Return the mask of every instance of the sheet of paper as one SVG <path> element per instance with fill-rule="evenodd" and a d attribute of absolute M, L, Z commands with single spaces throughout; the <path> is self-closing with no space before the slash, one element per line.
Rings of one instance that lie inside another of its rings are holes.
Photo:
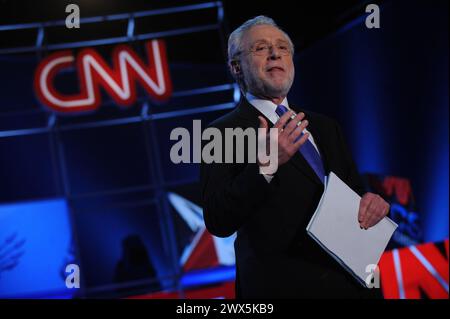
<path fill-rule="evenodd" d="M 363 285 L 370 272 L 366 272 L 368 265 L 377 265 L 392 235 L 397 228 L 397 224 L 387 217 L 383 219 L 376 225 L 367 230 L 361 229 L 358 220 L 358 215 L 359 205 L 361 197 L 349 187 L 335 174 L 331 172 L 326 182 L 326 187 L 318 206 L 306 229 L 309 235 L 315 240 Z"/>

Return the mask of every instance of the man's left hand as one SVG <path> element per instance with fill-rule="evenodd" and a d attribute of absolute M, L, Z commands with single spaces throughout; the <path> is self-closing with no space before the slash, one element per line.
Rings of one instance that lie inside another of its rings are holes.
<path fill-rule="evenodd" d="M 389 212 L 390 206 L 381 196 L 368 192 L 361 198 L 359 209 L 358 218 L 361 227 L 367 230 L 369 228 L 374 226 L 386 216 Z"/>

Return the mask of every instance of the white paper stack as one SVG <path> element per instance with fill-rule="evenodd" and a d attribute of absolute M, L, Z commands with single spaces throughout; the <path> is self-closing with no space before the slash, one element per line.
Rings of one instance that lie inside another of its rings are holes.
<path fill-rule="evenodd" d="M 325 181 L 325 189 L 317 208 L 306 229 L 309 235 L 317 242 L 363 285 L 366 285 L 366 280 L 370 273 L 368 265 L 377 265 L 390 239 L 398 225 L 389 218 L 385 217 L 377 224 L 367 230 L 361 229 L 358 220 L 359 205 L 361 197 L 348 186 L 334 173 L 330 172 L 329 178 Z"/>

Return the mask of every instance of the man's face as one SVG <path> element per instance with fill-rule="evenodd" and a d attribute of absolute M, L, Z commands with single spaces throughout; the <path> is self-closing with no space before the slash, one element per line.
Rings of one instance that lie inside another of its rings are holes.
<path fill-rule="evenodd" d="M 286 96 L 292 84 L 294 77 L 294 68 L 291 49 L 288 40 L 282 32 L 275 27 L 268 25 L 257 25 L 248 30 L 243 37 L 243 51 L 241 61 L 241 68 L 248 91 L 256 96 L 271 98 L 277 98 Z"/>

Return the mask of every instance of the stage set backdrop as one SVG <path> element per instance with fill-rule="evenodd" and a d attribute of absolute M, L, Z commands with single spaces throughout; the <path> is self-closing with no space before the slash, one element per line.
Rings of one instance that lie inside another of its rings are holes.
<path fill-rule="evenodd" d="M 198 164 L 174 164 L 170 159 L 170 131 L 181 126 L 193 133 L 193 120 L 200 119 L 203 126 L 229 111 L 242 96 L 225 68 L 227 30 L 222 2 L 191 2 L 180 6 L 101 17 L 81 18 L 82 28 L 64 37 L 65 20 L 0 26 L 0 52 L 0 298 L 66 298 L 89 297 L 166 298 L 234 298 L 234 237 L 216 238 L 205 229 L 200 201 Z M 408 8 L 386 0 L 381 6 L 384 32 L 366 29 L 363 13 L 332 34 L 295 55 L 297 74 L 290 99 L 309 109 L 335 117 L 341 123 L 367 189 L 379 193 L 392 204 L 390 216 L 399 226 L 380 262 L 382 291 L 386 298 L 448 298 L 448 41 L 448 4 L 435 6 L 415 0 Z M 210 58 L 218 56 L 224 61 L 219 64 Z M 199 48 L 191 44 L 204 42 Z"/>

